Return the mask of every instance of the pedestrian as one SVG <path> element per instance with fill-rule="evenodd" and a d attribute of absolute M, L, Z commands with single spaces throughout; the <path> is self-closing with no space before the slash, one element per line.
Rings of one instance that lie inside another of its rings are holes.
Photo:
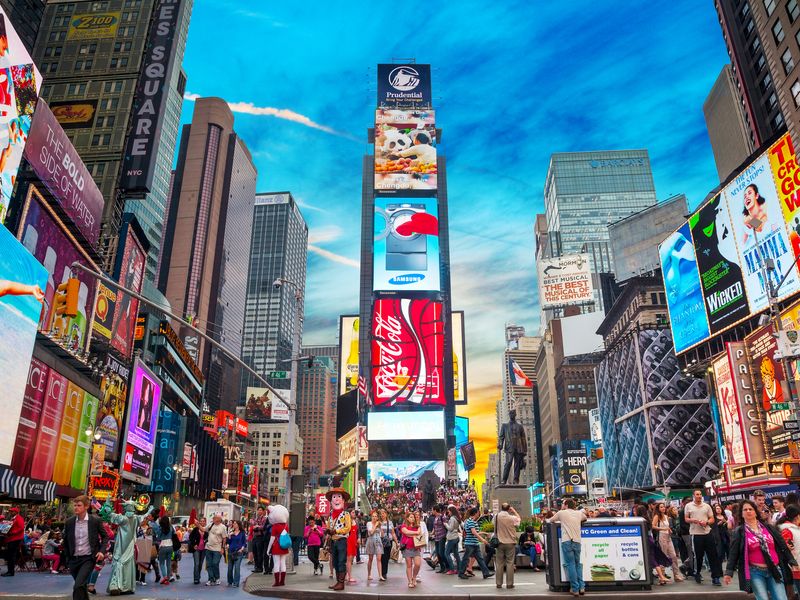
<path fill-rule="evenodd" d="M 447 534 L 446 523 L 448 519 L 445 513 L 445 506 L 438 504 L 433 507 L 433 533 L 435 548 L 435 554 L 438 558 L 439 573 L 444 574 L 453 570 L 453 566 L 446 552 Z"/>
<path fill-rule="evenodd" d="M 581 553 L 581 523 L 587 519 L 585 512 L 576 510 L 576 504 L 574 499 L 568 498 L 562 504 L 561 510 L 548 520 L 552 523 L 561 523 L 561 558 L 570 582 L 570 591 L 573 596 L 585 595 L 585 583 L 582 576 Z"/>
<path fill-rule="evenodd" d="M 88 582 L 95 564 L 103 561 L 108 541 L 108 536 L 100 518 L 88 513 L 90 501 L 86 495 L 79 495 L 73 499 L 74 516 L 66 520 L 64 527 L 64 555 L 74 581 L 73 592 L 73 600 L 88 600 Z"/>
<path fill-rule="evenodd" d="M 656 506 L 656 512 L 651 523 L 653 535 L 657 537 L 657 542 L 659 547 L 664 554 L 670 561 L 672 568 L 672 574 L 675 581 L 680 582 L 686 580 L 680 571 L 678 557 L 672 540 L 670 520 L 668 516 L 666 502 L 659 502 Z"/>
<path fill-rule="evenodd" d="M 264 506 L 258 506 L 253 524 L 253 541 L 254 563 L 253 573 L 263 574 L 265 570 L 265 551 L 267 538 L 265 536 L 265 532 L 267 521 L 266 512 Z"/>
<path fill-rule="evenodd" d="M 723 563 L 728 557 L 728 552 L 730 544 L 729 527 L 729 520 L 724 510 L 720 504 L 714 504 L 712 508 L 714 515 L 714 524 L 712 527 L 712 534 L 717 545 L 717 550 L 720 562 Z"/>
<path fill-rule="evenodd" d="M 367 569 L 367 581 L 373 581 L 372 572 L 373 560 L 376 564 L 376 570 L 381 571 L 380 565 L 382 558 L 383 550 L 381 520 L 377 510 L 373 510 L 370 515 L 370 519 L 366 524 L 367 532 L 366 551 L 368 556 Z M 376 555 L 378 557 L 376 562 L 375 560 Z"/>
<path fill-rule="evenodd" d="M 359 544 L 358 542 L 359 530 L 358 518 L 355 509 L 349 512 L 352 525 L 347 538 L 347 552 L 346 575 L 346 580 L 347 584 L 353 584 L 358 582 L 352 575 L 352 569 L 353 563 L 356 559 L 359 552 L 358 548 Z"/>
<path fill-rule="evenodd" d="M 306 527 L 305 525 L 303 536 L 306 542 L 307 554 L 314 567 L 314 575 L 323 574 L 324 569 L 319 560 L 320 550 L 324 535 L 324 530 L 317 522 L 314 516 L 312 515 L 308 517 Z"/>
<path fill-rule="evenodd" d="M 247 543 L 246 536 L 241 522 L 237 520 L 233 520 L 231 531 L 228 536 L 228 558 L 227 581 L 228 586 L 239 587 L 241 563 L 246 553 Z"/>
<path fill-rule="evenodd" d="M 352 525 L 350 514 L 345 509 L 345 505 L 350 499 L 349 493 L 341 488 L 335 488 L 327 491 L 326 496 L 331 506 L 331 512 L 328 519 L 327 529 L 331 539 L 331 560 L 334 566 L 336 574 L 336 583 L 328 588 L 336 591 L 343 591 L 345 587 L 345 580 L 347 568 L 347 541 Z"/>
<path fill-rule="evenodd" d="M 220 570 L 219 566 L 224 550 L 227 537 L 227 530 L 222 521 L 222 517 L 217 514 L 212 516 L 212 523 L 207 527 L 206 550 L 206 565 L 208 576 L 208 580 L 205 586 L 216 586 L 220 585 Z"/>
<path fill-rule="evenodd" d="M 394 523 L 390 520 L 386 510 L 382 509 L 379 512 L 381 537 L 381 541 L 383 546 L 383 552 L 381 556 L 381 567 L 379 580 L 385 582 L 388 575 L 388 568 L 394 544 L 399 544 L 394 529 Z"/>
<path fill-rule="evenodd" d="M 409 588 L 416 588 L 417 579 L 421 566 L 421 549 L 425 547 L 425 540 L 422 534 L 421 525 L 415 512 L 408 512 L 404 521 L 400 528 L 401 536 L 401 545 L 406 564 L 406 572 Z"/>
<path fill-rule="evenodd" d="M 5 544 L 6 546 L 5 557 L 7 568 L 7 572 L 1 575 L 3 577 L 13 577 L 15 574 L 15 569 L 25 534 L 25 522 L 23 518 L 20 514 L 19 508 L 15 507 L 11 507 L 9 511 L 11 526 L 5 537 Z"/>
<path fill-rule="evenodd" d="M 756 502 L 746 499 L 740 502 L 740 525 L 733 531 L 729 557 L 724 579 L 726 585 L 730 584 L 734 570 L 738 571 L 740 589 L 748 593 L 753 593 L 756 600 L 787 600 L 786 591 L 783 584 L 789 580 L 781 567 L 786 566 L 793 572 L 797 567 L 797 562 L 780 533 L 764 520 Z"/>
<path fill-rule="evenodd" d="M 689 497 L 682 498 L 682 504 L 678 514 L 678 530 L 681 543 L 680 552 L 686 577 L 693 577 L 695 574 L 694 570 L 695 566 L 694 553 L 692 538 L 690 534 L 690 526 L 685 517 L 685 508 L 693 499 Z"/>
<path fill-rule="evenodd" d="M 151 522 L 155 540 L 158 544 L 158 559 L 159 567 L 162 577 L 160 581 L 161 585 L 169 585 L 170 581 L 169 577 L 170 569 L 170 565 L 173 549 L 173 537 L 174 531 L 171 525 L 169 517 L 165 515 L 156 521 Z"/>
<path fill-rule="evenodd" d="M 173 582 L 180 579 L 179 564 L 182 557 L 181 554 L 181 550 L 183 535 L 183 531 L 181 527 L 175 527 L 172 539 L 173 543 L 172 545 L 173 549 L 171 559 L 171 572 L 170 581 Z"/>
<path fill-rule="evenodd" d="M 43 549 L 42 559 L 51 562 L 51 574 L 58 574 L 61 561 L 61 545 L 62 547 L 61 534 L 59 531 L 54 531 L 48 538 L 45 543 Z"/>
<path fill-rule="evenodd" d="M 471 507 L 467 513 L 468 517 L 463 524 L 465 534 L 464 539 L 464 553 L 459 566 L 458 578 L 463 579 L 468 579 L 466 572 L 471 558 L 474 557 L 481 569 L 484 580 L 490 577 L 495 573 L 489 570 L 480 549 L 480 542 L 488 543 L 488 541 L 480 531 L 476 519 L 478 517 L 479 511 L 477 507 Z"/>
<path fill-rule="evenodd" d="M 694 552 L 695 560 L 694 570 L 696 583 L 701 584 L 702 580 L 701 572 L 704 556 L 707 556 L 711 572 L 713 586 L 721 586 L 722 567 L 721 561 L 717 553 L 717 549 L 714 538 L 711 534 L 711 528 L 715 521 L 713 512 L 710 506 L 704 502 L 702 490 L 696 489 L 693 493 L 693 501 L 687 504 L 684 509 L 686 522 L 688 523 Z"/>
<path fill-rule="evenodd" d="M 772 496 L 772 524 L 775 524 L 783 518 L 785 514 L 785 509 L 786 505 L 784 497 L 780 495 Z"/>
<path fill-rule="evenodd" d="M 764 491 L 759 489 L 753 492 L 753 498 L 760 516 L 765 523 L 772 523 L 772 513 L 770 509 L 766 504 L 766 495 Z"/>
<path fill-rule="evenodd" d="M 193 578 L 195 586 L 199 584 L 204 560 L 205 560 L 206 550 L 205 546 L 208 535 L 206 530 L 207 522 L 205 518 L 201 518 L 194 526 L 189 534 L 188 551 L 193 556 Z"/>
<path fill-rule="evenodd" d="M 526 526 L 525 531 L 520 536 L 518 540 L 518 545 L 521 553 L 522 553 L 529 557 L 530 565 L 533 570 L 538 572 L 537 561 L 538 552 L 537 551 L 537 543 L 534 526 Z"/>
<path fill-rule="evenodd" d="M 284 506 L 275 504 L 269 507 L 268 518 L 271 525 L 271 536 L 268 544 L 267 551 L 273 558 L 273 565 L 274 582 L 272 587 L 277 587 L 284 586 L 287 568 L 287 558 L 289 551 L 292 547 L 290 538 L 288 525 L 290 513 L 288 509 Z"/>
<path fill-rule="evenodd" d="M 445 554 L 448 558 L 448 563 L 451 567 L 447 572 L 448 575 L 457 574 L 460 564 L 459 545 L 461 534 L 461 521 L 458 509 L 454 506 L 450 505 L 447 510 L 448 514 L 448 518 L 445 523 L 446 533 L 446 539 Z"/>
<path fill-rule="evenodd" d="M 659 581 L 659 585 L 664 585 L 668 582 L 663 569 L 671 565 L 671 561 L 656 543 L 651 527 L 654 518 L 651 514 L 649 507 L 643 504 L 636 507 L 636 511 L 635 516 L 642 518 L 644 521 L 644 526 L 648 543 L 649 553 L 650 568 L 656 571 Z"/>
<path fill-rule="evenodd" d="M 499 543 L 496 549 L 495 566 L 497 588 L 502 588 L 505 574 L 506 589 L 514 589 L 514 574 L 516 554 L 516 531 L 521 522 L 521 517 L 514 508 L 507 503 L 502 503 L 500 512 L 494 517 L 494 534 Z"/>
<path fill-rule="evenodd" d="M 800 506 L 793 504 L 787 504 L 784 511 L 784 515 L 780 520 L 778 524 L 778 528 L 787 545 L 791 551 L 796 561 L 800 564 Z M 787 596 L 800 597 L 800 580 L 795 580 L 793 577 L 791 582 L 786 582 L 786 586 Z M 790 594 L 790 588 L 793 588 L 794 594 Z"/>

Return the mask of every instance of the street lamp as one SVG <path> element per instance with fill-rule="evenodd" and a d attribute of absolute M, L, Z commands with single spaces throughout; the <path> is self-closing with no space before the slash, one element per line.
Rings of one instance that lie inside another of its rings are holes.
<path fill-rule="evenodd" d="M 95 441 L 99 441 L 101 437 L 102 437 L 100 432 L 99 429 L 94 429 L 90 427 L 86 429 L 84 433 L 85 433 L 86 437 L 93 437 Z"/>

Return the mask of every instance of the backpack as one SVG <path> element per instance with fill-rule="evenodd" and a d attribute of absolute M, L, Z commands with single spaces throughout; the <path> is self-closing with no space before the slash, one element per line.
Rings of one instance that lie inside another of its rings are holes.
<path fill-rule="evenodd" d="M 292 542 L 291 537 L 288 532 L 285 528 L 281 533 L 279 537 L 279 545 L 281 549 L 287 550 L 292 547 Z"/>

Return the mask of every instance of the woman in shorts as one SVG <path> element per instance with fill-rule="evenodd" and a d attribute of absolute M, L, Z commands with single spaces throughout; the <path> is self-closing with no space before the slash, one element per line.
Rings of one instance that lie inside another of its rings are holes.
<path fill-rule="evenodd" d="M 416 516 L 413 512 L 408 512 L 400 529 L 402 536 L 401 541 L 401 545 L 406 563 L 406 572 L 409 588 L 415 588 L 418 576 L 421 566 L 421 548 L 416 545 L 420 537 L 421 530 L 419 522 Z M 422 541 L 419 542 L 424 545 Z"/>

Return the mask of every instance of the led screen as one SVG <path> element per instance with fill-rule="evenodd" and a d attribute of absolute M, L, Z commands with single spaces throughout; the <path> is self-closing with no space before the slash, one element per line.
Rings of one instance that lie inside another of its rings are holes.
<path fill-rule="evenodd" d="M 358 384 L 359 366 L 359 316 L 340 316 L 340 328 L 339 369 L 339 396 L 357 388 Z"/>
<path fill-rule="evenodd" d="M 380 482 L 386 480 L 417 480 L 427 471 L 432 471 L 441 479 L 445 479 L 445 461 L 369 461 L 367 464 L 367 480 Z"/>
<path fill-rule="evenodd" d="M 149 485 L 152 477 L 152 466 L 158 422 L 158 413 L 161 399 L 162 383 L 138 358 L 133 365 L 133 383 L 131 389 L 126 427 L 125 451 L 122 464 L 122 476 L 145 485 Z"/>
<path fill-rule="evenodd" d="M 462 454 L 460 449 L 468 443 L 469 439 L 469 418 L 465 417 L 455 416 L 455 423 L 456 458 L 457 476 L 460 481 L 466 481 L 468 477 L 468 472 L 465 466 Z"/>
<path fill-rule="evenodd" d="M 373 411 L 368 414 L 367 436 L 369 441 L 394 440 L 418 440 L 443 439 L 445 435 L 444 418 L 444 412 L 427 412 L 423 413 L 415 412 L 383 412 Z"/>
<path fill-rule="evenodd" d="M 376 113 L 375 136 L 375 190 L 437 190 L 437 161 L 435 119 L 433 110 L 419 112 L 398 110 L 380 109 Z"/>
<path fill-rule="evenodd" d="M 455 404 L 467 404 L 466 355 L 466 351 L 464 321 L 464 311 L 453 311 L 451 314 L 451 331 L 453 355 L 453 396 Z"/>

